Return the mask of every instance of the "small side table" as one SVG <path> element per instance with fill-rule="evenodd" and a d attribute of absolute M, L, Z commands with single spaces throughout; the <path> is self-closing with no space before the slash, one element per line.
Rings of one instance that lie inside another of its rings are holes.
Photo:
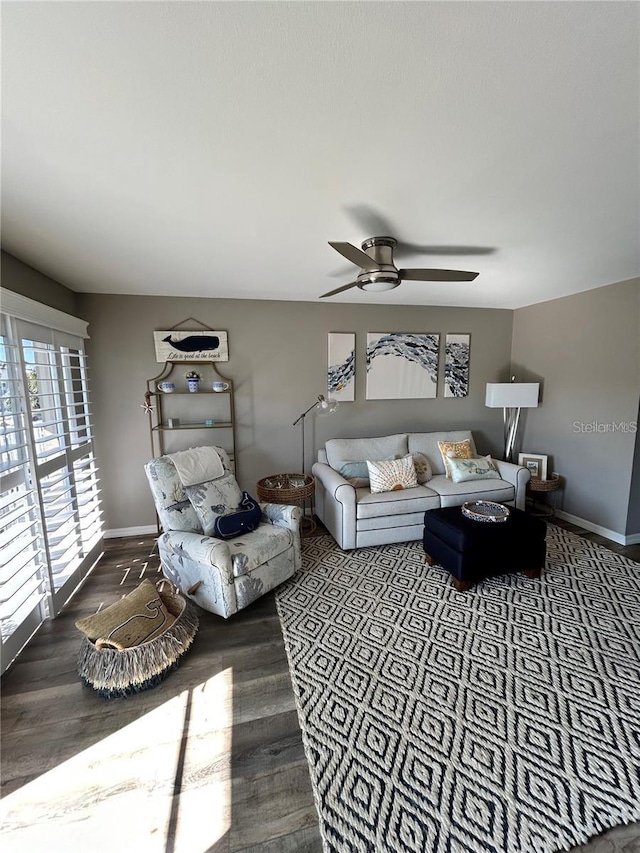
<path fill-rule="evenodd" d="M 313 517 L 313 497 L 315 490 L 315 481 L 313 477 L 304 474 L 286 473 L 270 475 L 258 481 L 256 487 L 259 500 L 271 503 L 301 505 L 303 513 L 300 527 L 302 535 L 312 533 L 317 526 Z M 305 506 L 307 499 L 310 504 L 311 516 L 304 515 Z"/>
<path fill-rule="evenodd" d="M 555 505 L 549 505 L 539 500 L 538 496 L 544 493 L 557 491 L 564 485 L 562 477 L 554 472 L 549 479 L 543 480 L 532 478 L 527 485 L 527 498 L 531 503 L 531 513 L 538 516 L 547 517 L 552 517 L 555 513 Z"/>

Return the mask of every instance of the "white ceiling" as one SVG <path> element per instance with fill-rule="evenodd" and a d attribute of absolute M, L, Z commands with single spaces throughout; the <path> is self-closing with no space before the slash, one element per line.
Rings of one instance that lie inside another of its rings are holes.
<path fill-rule="evenodd" d="M 388 220 L 393 237 L 422 245 L 483 247 L 492 253 L 396 255 L 398 266 L 445 267 L 480 271 L 476 282 L 454 284 L 407 282 L 387 294 L 366 294 L 355 288 L 329 301 L 476 306 L 513 308 L 640 276 L 639 83 L 640 4 L 633 2 L 176 2 L 3 2 L 2 15 L 3 136 L 2 151 L 3 248 L 76 291 L 315 301 L 320 294 L 353 280 L 359 271 L 327 246 L 328 239 L 358 244 L 372 235 L 358 209 Z"/>

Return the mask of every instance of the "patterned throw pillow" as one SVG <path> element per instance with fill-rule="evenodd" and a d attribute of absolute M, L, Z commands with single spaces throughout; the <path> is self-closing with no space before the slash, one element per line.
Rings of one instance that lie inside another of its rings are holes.
<path fill-rule="evenodd" d="M 120 650 L 134 647 L 154 639 L 166 631 L 175 620 L 164 605 L 154 584 L 146 578 L 136 589 L 110 606 L 89 617 L 76 621 L 76 627 L 93 642 L 97 640 L 102 641 L 101 645 Z"/>
<path fill-rule="evenodd" d="M 454 483 L 464 482 L 472 480 L 489 479 L 500 479 L 500 475 L 495 465 L 489 456 L 469 459 L 453 458 L 448 459 L 451 472 L 451 478 Z"/>
<path fill-rule="evenodd" d="M 418 483 L 421 484 L 427 483 L 433 476 L 432 468 L 428 459 L 423 453 L 412 453 Z"/>
<path fill-rule="evenodd" d="M 468 459 L 472 458 L 471 441 L 467 439 L 457 442 L 452 442 L 438 441 L 438 446 L 441 453 L 447 478 L 451 478 L 451 472 L 449 462 L 451 458 L 459 458 Z"/>
<path fill-rule="evenodd" d="M 235 512 L 242 500 L 242 493 L 233 475 L 228 474 L 220 478 L 199 485 L 185 486 L 184 490 L 195 510 L 205 535 L 210 536 L 215 536 L 215 523 L 218 516 L 227 515 Z"/>
<path fill-rule="evenodd" d="M 370 481 L 370 489 L 372 493 L 380 493 L 417 487 L 418 483 L 412 454 L 408 454 L 400 459 L 384 461 L 367 461 Z"/>

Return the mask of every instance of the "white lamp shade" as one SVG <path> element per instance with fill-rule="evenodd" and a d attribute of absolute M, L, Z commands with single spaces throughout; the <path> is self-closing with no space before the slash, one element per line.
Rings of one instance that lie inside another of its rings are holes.
<path fill-rule="evenodd" d="M 538 407 L 539 383 L 487 383 L 485 404 L 487 407 L 504 408 L 531 408 Z"/>

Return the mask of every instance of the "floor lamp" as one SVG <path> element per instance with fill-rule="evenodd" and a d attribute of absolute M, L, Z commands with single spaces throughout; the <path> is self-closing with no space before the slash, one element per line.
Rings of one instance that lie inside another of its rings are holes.
<path fill-rule="evenodd" d="M 509 383 L 487 383 L 485 406 L 493 408 L 503 408 L 504 424 L 504 461 L 514 462 L 513 454 L 520 417 L 521 408 L 531 408 L 538 407 L 539 383 L 517 383 L 513 380 Z"/>
<path fill-rule="evenodd" d="M 333 400 L 328 400 L 322 395 L 318 395 L 317 400 L 294 421 L 293 426 L 301 422 L 301 435 L 302 459 L 301 474 L 305 476 L 305 419 L 307 414 L 314 408 L 318 415 L 325 415 L 332 414 L 338 409 L 339 405 L 337 401 Z"/>

